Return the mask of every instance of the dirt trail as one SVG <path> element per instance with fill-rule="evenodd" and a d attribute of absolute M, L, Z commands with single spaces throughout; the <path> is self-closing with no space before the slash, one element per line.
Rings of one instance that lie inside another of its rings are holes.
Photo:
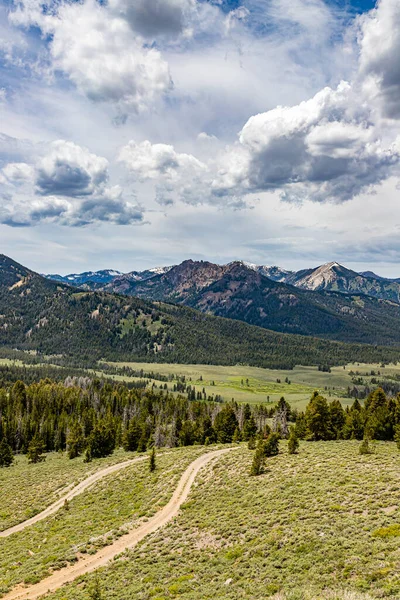
<path fill-rule="evenodd" d="M 188 496 L 194 481 L 200 469 L 214 458 L 238 448 L 229 448 L 212 452 L 201 456 L 191 463 L 183 474 L 173 495 L 167 505 L 141 526 L 119 539 L 111 545 L 104 548 L 94 555 L 86 557 L 71 565 L 55 572 L 51 575 L 37 584 L 24 588 L 19 587 L 4 596 L 1 600 L 35 600 L 47 593 L 52 592 L 81 576 L 104 566 L 111 560 L 123 552 L 134 547 L 147 536 L 165 525 L 178 514 L 180 506 L 184 503 Z"/>
<path fill-rule="evenodd" d="M 80 494 L 96 482 L 105 477 L 138 462 L 148 459 L 148 456 L 144 456 L 138 458 L 132 459 L 110 466 L 99 471 L 90 476 L 81 482 L 58 500 L 44 510 L 28 520 L 22 522 L 6 530 L 0 532 L 0 538 L 4 538 L 21 531 L 30 526 L 42 520 L 55 513 L 61 508 L 63 507 L 65 500 L 69 501 Z"/>

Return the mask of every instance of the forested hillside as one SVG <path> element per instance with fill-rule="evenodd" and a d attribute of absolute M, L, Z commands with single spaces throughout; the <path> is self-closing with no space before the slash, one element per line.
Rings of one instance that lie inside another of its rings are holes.
<path fill-rule="evenodd" d="M 366 295 L 345 294 L 338 292 L 301 290 L 286 284 L 273 281 L 259 272 L 239 262 L 221 266 L 206 262 L 186 261 L 166 273 L 141 282 L 132 282 L 129 288 L 124 288 L 124 293 L 135 296 L 154 300 L 169 301 L 195 308 L 203 312 L 239 320 L 271 330 L 319 337 L 349 342 L 359 342 L 369 344 L 400 345 L 400 305 L 389 300 L 376 299 Z"/>
<path fill-rule="evenodd" d="M 400 350 L 356 344 L 343 344 L 309 337 L 280 334 L 232 320 L 210 316 L 186 307 L 150 302 L 134 298 L 98 292 L 80 292 L 62 284 L 49 281 L 2 255 L 0 259 L 0 346 L 12 349 L 35 351 L 42 355 L 51 355 L 54 361 L 65 359 L 78 366 L 92 366 L 101 358 L 109 360 L 133 360 L 151 362 L 200 363 L 209 364 L 247 364 L 255 366 L 290 368 L 295 365 L 344 364 L 348 362 L 396 362 L 400 356 Z M 392 327 L 392 337 L 400 340 L 397 326 L 390 320 L 386 328 Z"/>

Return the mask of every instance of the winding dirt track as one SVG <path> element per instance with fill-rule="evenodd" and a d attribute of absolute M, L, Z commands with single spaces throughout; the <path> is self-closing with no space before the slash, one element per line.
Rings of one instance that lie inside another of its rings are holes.
<path fill-rule="evenodd" d="M 29 519 L 6 530 L 0 532 L 0 538 L 4 538 L 21 531 L 30 526 L 42 520 L 55 513 L 61 508 L 63 507 L 65 501 L 69 501 L 80 494 L 96 482 L 105 477 L 120 470 L 132 465 L 132 464 L 146 460 L 149 456 L 144 456 L 115 464 L 103 469 L 90 476 L 71 489 L 68 493 L 64 495 L 58 500 L 41 512 Z"/>
<path fill-rule="evenodd" d="M 48 592 L 52 592 L 81 576 L 104 566 L 111 560 L 123 552 L 134 547 L 147 536 L 165 525 L 177 515 L 181 506 L 187 498 L 198 472 L 213 459 L 238 448 L 229 448 L 212 452 L 201 456 L 191 463 L 183 474 L 173 495 L 168 504 L 142 525 L 119 539 L 111 545 L 104 548 L 94 555 L 86 557 L 71 565 L 55 572 L 47 578 L 36 584 L 26 588 L 17 588 L 4 596 L 1 600 L 35 600 Z"/>

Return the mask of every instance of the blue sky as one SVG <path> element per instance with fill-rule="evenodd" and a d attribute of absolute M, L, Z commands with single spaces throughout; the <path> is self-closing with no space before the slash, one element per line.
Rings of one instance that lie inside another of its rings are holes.
<path fill-rule="evenodd" d="M 40 0 L 0 1 L 0 250 L 39 271 L 68 272 L 109 267 L 124 271 L 180 262 L 188 257 L 223 262 L 238 259 L 299 269 L 335 260 L 357 269 L 372 269 L 386 275 L 399 276 L 400 245 L 399 240 L 400 207 L 398 201 L 400 150 L 400 6 L 397 0 L 381 0 L 376 8 L 370 0 L 237 0 L 207 2 L 198 0 L 136 0 L 53 2 L 44 11 Z"/>

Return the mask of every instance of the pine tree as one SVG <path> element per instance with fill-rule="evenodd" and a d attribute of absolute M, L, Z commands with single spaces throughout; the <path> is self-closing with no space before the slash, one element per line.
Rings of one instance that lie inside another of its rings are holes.
<path fill-rule="evenodd" d="M 265 443 L 263 440 L 259 440 L 253 459 L 250 472 L 250 476 L 256 476 L 260 475 L 263 471 L 264 464 L 265 458 L 265 449 L 264 447 Z"/>
<path fill-rule="evenodd" d="M 232 441 L 235 443 L 241 442 L 242 436 L 239 427 L 236 427 Z"/>
<path fill-rule="evenodd" d="M 250 438 L 255 437 L 255 436 L 257 432 L 257 426 L 253 416 L 252 415 L 244 420 L 242 436 L 243 436 L 243 440 L 246 441 L 250 440 Z"/>
<path fill-rule="evenodd" d="M 256 441 L 254 437 L 251 437 L 248 442 L 248 449 L 250 450 L 254 450 L 256 447 Z"/>
<path fill-rule="evenodd" d="M 155 448 L 153 447 L 150 457 L 149 468 L 150 472 L 154 472 L 156 468 L 156 459 Z"/>
<path fill-rule="evenodd" d="M 231 405 L 226 405 L 217 415 L 214 423 L 214 427 L 217 437 L 218 442 L 223 443 L 231 443 L 233 438 L 234 433 L 238 424 L 235 413 Z"/>
<path fill-rule="evenodd" d="M 0 443 L 0 467 L 10 467 L 13 462 L 14 458 L 11 447 L 9 445 L 4 438 Z"/>
<path fill-rule="evenodd" d="M 69 430 L 67 438 L 67 451 L 69 459 L 73 459 L 81 455 L 84 445 L 84 438 L 82 428 L 78 422 L 75 422 Z"/>
<path fill-rule="evenodd" d="M 268 457 L 273 456 L 279 454 L 279 442 L 280 436 L 276 433 L 271 433 L 263 444 L 264 452 L 264 456 Z"/>
<path fill-rule="evenodd" d="M 318 392 L 315 392 L 306 408 L 305 417 L 309 438 L 315 441 L 324 440 L 328 440 L 332 438 L 330 418 L 330 412 L 328 403 L 326 399 L 318 394 Z"/>
<path fill-rule="evenodd" d="M 292 426 L 290 428 L 290 433 L 288 441 L 288 450 L 289 454 L 296 454 L 298 450 L 299 446 L 299 441 L 296 432 L 295 428 Z"/>
<path fill-rule="evenodd" d="M 140 426 L 135 419 L 132 419 L 129 424 L 128 428 L 125 430 L 122 441 L 123 447 L 125 451 L 137 451 L 141 434 L 141 430 Z"/>
<path fill-rule="evenodd" d="M 336 439 L 341 439 L 343 436 L 343 428 L 345 424 L 346 420 L 346 416 L 342 406 L 339 400 L 336 399 L 331 402 L 329 407 L 330 411 L 330 419 L 331 427 L 333 435 Z"/>
<path fill-rule="evenodd" d="M 28 449 L 28 462 L 36 464 L 36 463 L 43 462 L 46 458 L 43 453 L 44 453 L 44 445 L 42 439 L 39 434 L 35 434 L 30 443 Z"/>

